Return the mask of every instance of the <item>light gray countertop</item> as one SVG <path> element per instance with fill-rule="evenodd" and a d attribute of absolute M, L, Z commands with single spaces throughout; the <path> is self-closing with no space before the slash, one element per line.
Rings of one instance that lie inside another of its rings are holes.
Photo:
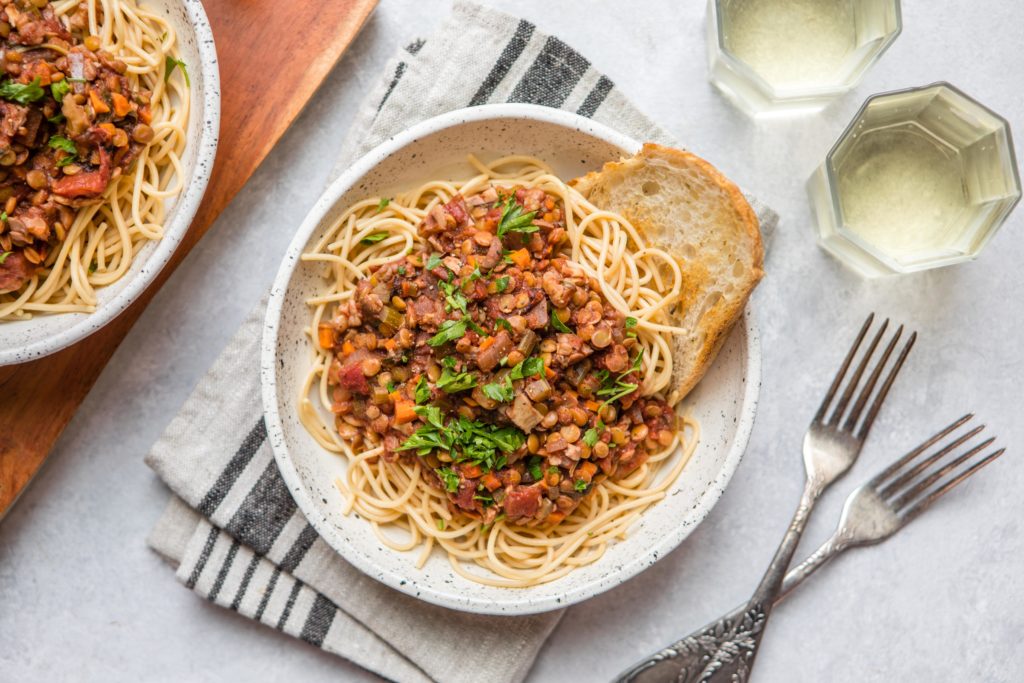
<path fill-rule="evenodd" d="M 920 341 L 883 412 L 858 467 L 821 502 L 799 554 L 808 552 L 831 531 L 846 493 L 883 463 L 966 410 L 977 411 L 1011 451 L 895 538 L 878 547 L 851 552 L 812 580 L 776 612 L 758 660 L 757 681 L 1018 681 L 1024 679 L 1024 547 L 1018 498 L 1024 486 L 1024 429 L 1019 392 L 1024 366 L 1021 360 L 1024 210 L 1018 209 L 977 262 L 899 279 L 861 281 L 816 247 L 804 182 L 866 95 L 946 79 L 1007 117 L 1024 141 L 1024 76 L 1020 36 L 1024 7 L 1014 0 L 973 3 L 906 0 L 904 32 L 858 88 L 819 116 L 756 125 L 725 102 L 705 80 L 704 2 L 663 0 L 639 3 L 523 0 L 492 3 L 529 18 L 583 52 L 649 115 L 783 215 L 754 304 L 762 335 L 764 367 L 759 415 L 745 459 L 713 513 L 676 552 L 619 588 L 570 610 L 532 669 L 531 681 L 604 680 L 651 650 L 717 616 L 750 594 L 780 538 L 802 486 L 799 441 L 840 353 L 836 348 L 872 309 L 917 328 Z M 292 231 L 318 195 L 332 164 L 328 149 L 339 144 L 361 96 L 380 78 L 385 60 L 401 44 L 434 28 L 449 9 L 446 1 L 385 0 L 321 91 L 213 228 L 149 306 L 58 443 L 43 472 L 0 526 L 0 681 L 127 680 L 376 680 L 355 666 L 201 600 L 176 582 L 170 569 L 145 546 L 145 537 L 160 513 L 167 494 L 141 458 L 270 283 Z"/>

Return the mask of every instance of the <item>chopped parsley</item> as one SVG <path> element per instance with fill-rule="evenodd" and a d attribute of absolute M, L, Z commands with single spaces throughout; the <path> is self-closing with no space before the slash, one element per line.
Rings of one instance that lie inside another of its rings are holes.
<path fill-rule="evenodd" d="M 449 342 L 457 340 L 464 336 L 467 328 L 466 318 L 458 320 L 446 320 L 440 325 L 439 330 L 435 335 L 428 340 L 428 344 L 432 347 L 437 347 Z"/>
<path fill-rule="evenodd" d="M 543 461 L 541 457 L 537 456 L 533 456 L 528 460 L 527 468 L 534 481 L 539 481 L 544 477 L 541 465 Z"/>
<path fill-rule="evenodd" d="M 501 277 L 494 281 L 495 286 L 495 290 L 497 293 L 501 293 L 505 291 L 508 287 L 510 280 L 509 276 Z"/>
<path fill-rule="evenodd" d="M 585 432 L 582 440 L 587 446 L 592 447 L 600 440 L 600 432 L 595 428 L 590 428 Z"/>
<path fill-rule="evenodd" d="M 436 521 L 436 525 L 439 531 L 444 531 L 446 528 L 446 522 L 447 521 L 442 518 L 438 518 Z"/>
<path fill-rule="evenodd" d="M 426 456 L 436 449 L 449 452 L 457 462 L 471 462 L 489 470 L 499 469 L 506 464 L 508 455 L 520 448 L 526 439 L 525 434 L 516 427 L 500 427 L 471 420 L 459 415 L 445 425 L 438 406 L 416 406 L 415 412 L 424 422 L 397 450 L 415 450 L 417 455 Z"/>
<path fill-rule="evenodd" d="M 44 97 L 45 92 L 40 85 L 40 77 L 35 77 L 30 84 L 18 83 L 9 79 L 0 84 L 0 97 L 24 105 L 34 102 Z"/>
<path fill-rule="evenodd" d="M 446 490 L 450 492 L 457 492 L 460 482 L 460 477 L 456 472 L 449 468 L 440 468 L 435 471 L 441 480 Z"/>
<path fill-rule="evenodd" d="M 454 373 L 449 367 L 445 367 L 437 382 L 437 387 L 448 393 L 454 393 L 475 387 L 477 384 L 476 378 L 471 374 L 467 372 Z"/>
<path fill-rule="evenodd" d="M 0 254 L 0 264 L 3 264 L 10 255 L 13 252 L 9 251 L 5 251 L 1 253 Z"/>
<path fill-rule="evenodd" d="M 48 144 L 51 148 L 65 152 L 65 155 L 57 163 L 58 167 L 66 166 L 73 162 L 77 159 L 77 149 L 74 143 L 69 139 L 63 136 L 55 135 L 50 137 Z"/>
<path fill-rule="evenodd" d="M 430 398 L 431 394 L 429 386 L 424 378 L 421 376 L 414 390 L 414 399 L 417 404 L 425 404 Z"/>
<path fill-rule="evenodd" d="M 391 382 L 388 382 L 386 388 L 389 394 L 394 392 L 397 388 L 397 383 L 393 381 L 389 381 Z"/>
<path fill-rule="evenodd" d="M 625 322 L 625 328 L 628 329 L 635 327 L 638 323 L 637 318 L 633 317 L 626 317 Z"/>
<path fill-rule="evenodd" d="M 587 490 L 588 484 L 587 482 L 581 479 L 574 482 L 574 489 L 578 492 L 583 492 Z"/>
<path fill-rule="evenodd" d="M 440 255 L 435 253 L 436 254 L 431 254 L 426 263 L 425 268 L 428 270 L 433 270 L 442 265 L 442 261 Z"/>
<path fill-rule="evenodd" d="M 375 233 L 368 235 L 360 240 L 360 243 L 364 245 L 370 245 L 382 241 L 388 237 L 388 233 L 384 232 L 379 233 Z"/>
<path fill-rule="evenodd" d="M 499 238 L 504 236 L 509 232 L 532 233 L 540 229 L 536 226 L 531 224 L 537 212 L 535 211 L 524 214 L 522 208 L 513 196 L 508 196 L 502 209 L 502 213 L 497 230 L 497 235 Z"/>
<path fill-rule="evenodd" d="M 552 326 L 558 331 L 566 333 L 572 333 L 572 330 L 563 322 L 559 319 L 556 312 L 553 309 L 550 313 L 550 321 Z"/>
<path fill-rule="evenodd" d="M 398 275 L 402 276 L 406 275 L 406 268 L 403 266 L 398 266 L 397 271 Z"/>
<path fill-rule="evenodd" d="M 483 277 L 479 267 L 474 267 L 474 269 L 467 278 L 471 282 L 475 281 Z"/>
<path fill-rule="evenodd" d="M 530 357 L 522 361 L 512 368 L 508 376 L 511 380 L 524 379 L 531 376 L 544 374 L 544 361 L 539 357 Z"/>
<path fill-rule="evenodd" d="M 514 396 L 514 390 L 510 374 L 506 376 L 503 383 L 489 383 L 482 386 L 482 390 L 485 396 L 497 402 L 509 402 L 513 400 Z"/>
<path fill-rule="evenodd" d="M 380 213 L 386 208 L 387 208 L 390 203 L 390 198 L 385 197 L 380 199 L 377 208 L 376 213 Z"/>
<path fill-rule="evenodd" d="M 547 470 L 548 475 L 549 474 L 559 474 L 559 468 L 555 466 L 549 466 Z"/>
<path fill-rule="evenodd" d="M 496 330 L 503 328 L 510 332 L 514 332 L 514 331 L 511 325 L 507 320 L 502 318 L 498 318 L 495 323 Z"/>
<path fill-rule="evenodd" d="M 446 302 L 445 310 L 448 312 L 455 310 L 460 310 L 463 314 L 467 314 L 467 299 L 458 286 L 449 282 L 441 281 L 438 285 L 444 293 Z"/>
<path fill-rule="evenodd" d="M 191 87 L 190 80 L 186 64 L 183 60 L 177 59 L 169 55 L 165 58 L 165 81 L 169 80 L 175 68 L 180 68 L 184 77 L 187 86 Z"/>
<path fill-rule="evenodd" d="M 7 211 L 0 211 L 0 222 L 5 222 L 8 220 L 8 216 L 6 212 Z"/>
<path fill-rule="evenodd" d="M 51 84 L 50 88 L 52 96 L 58 103 L 62 102 L 63 98 L 70 90 L 70 86 L 67 80 L 65 78 L 64 80 L 58 81 Z"/>
<path fill-rule="evenodd" d="M 628 395 L 635 391 L 639 386 L 635 383 L 622 381 L 624 377 L 632 372 L 641 370 L 642 362 L 643 349 L 640 348 L 630 368 L 620 374 L 613 380 L 607 370 L 599 371 L 598 376 L 602 383 L 602 387 L 596 392 L 598 396 L 605 397 L 604 405 L 609 404 L 616 400 Z"/>

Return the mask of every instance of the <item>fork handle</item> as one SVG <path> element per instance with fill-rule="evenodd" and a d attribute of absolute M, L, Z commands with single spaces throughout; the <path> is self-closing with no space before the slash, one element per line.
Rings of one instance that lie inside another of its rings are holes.
<path fill-rule="evenodd" d="M 749 603 L 750 604 L 764 604 L 770 607 L 776 600 L 782 588 L 784 579 L 812 510 L 824 487 L 819 481 L 813 478 L 807 478 L 800 502 L 787 530 L 769 566 Z"/>
<path fill-rule="evenodd" d="M 848 548 L 850 544 L 841 531 L 837 531 L 802 562 L 787 573 L 775 602 L 778 603 L 803 582 L 818 569 L 834 557 Z"/>

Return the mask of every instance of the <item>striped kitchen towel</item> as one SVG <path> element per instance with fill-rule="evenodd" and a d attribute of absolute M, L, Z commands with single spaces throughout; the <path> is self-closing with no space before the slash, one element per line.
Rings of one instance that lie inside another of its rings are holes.
<path fill-rule="evenodd" d="M 298 511 L 274 463 L 263 420 L 259 386 L 259 346 L 264 309 L 262 304 L 247 320 L 146 457 L 146 462 L 174 492 L 165 512 L 150 535 L 149 544 L 177 567 L 177 579 L 206 599 L 348 659 L 389 680 L 404 682 L 520 681 L 525 677 L 541 646 L 560 618 L 560 612 L 524 617 L 494 617 L 455 612 L 421 602 L 390 589 L 352 567 L 333 552 Z M 673 142 L 668 135 L 636 110 L 587 60 L 559 39 L 542 34 L 533 24 L 461 0 L 437 34 L 403 49 L 355 119 L 340 152 L 337 170 L 390 136 L 427 117 L 463 106 L 497 102 L 528 102 L 566 109 L 595 119 L 642 140 Z M 755 204 L 766 231 L 775 226 L 775 214 Z"/>

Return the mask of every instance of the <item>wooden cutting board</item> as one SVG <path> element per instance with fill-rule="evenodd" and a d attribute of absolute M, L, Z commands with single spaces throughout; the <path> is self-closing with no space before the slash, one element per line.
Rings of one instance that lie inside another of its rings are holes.
<path fill-rule="evenodd" d="M 222 112 L 217 157 L 205 197 L 183 242 L 168 265 L 132 307 L 93 336 L 61 352 L 33 362 L 0 369 L 0 519 L 5 514 L 42 465 L 50 449 L 149 300 L 256 169 L 294 119 L 347 48 L 375 6 L 378 0 L 327 0 L 284 2 L 277 0 L 207 0 L 203 3 L 212 27 L 220 65 Z"/>

